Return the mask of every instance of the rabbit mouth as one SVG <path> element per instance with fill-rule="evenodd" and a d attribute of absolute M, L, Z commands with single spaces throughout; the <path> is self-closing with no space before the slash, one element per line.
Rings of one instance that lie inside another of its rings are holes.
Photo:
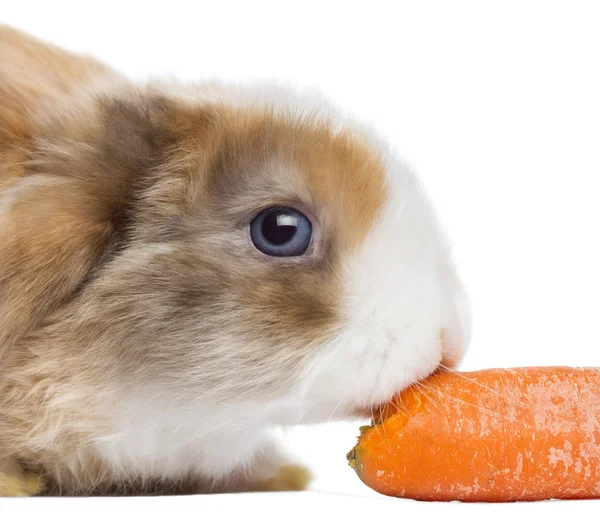
<path fill-rule="evenodd" d="M 370 421 L 368 426 L 360 426 L 363 428 L 376 425 L 387 418 L 391 403 L 393 403 L 393 399 L 397 397 L 400 393 L 400 392 L 392 396 L 388 401 L 371 405 L 372 406 L 358 406 L 353 408 L 350 412 L 352 417 Z"/>
<path fill-rule="evenodd" d="M 415 391 L 419 392 L 419 384 L 431 376 L 443 373 L 450 373 L 453 371 L 443 365 L 442 364 L 426 377 L 420 380 L 413 382 L 402 388 L 390 396 L 387 400 L 367 406 L 362 405 L 354 407 L 351 411 L 351 416 L 370 421 L 368 426 L 361 426 L 361 433 L 365 429 L 382 423 L 394 413 L 403 410 L 403 401 L 401 400 L 409 390 Z"/>

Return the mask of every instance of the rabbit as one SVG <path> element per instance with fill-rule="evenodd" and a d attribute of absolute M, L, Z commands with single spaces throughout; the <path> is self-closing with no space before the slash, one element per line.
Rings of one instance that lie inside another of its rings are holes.
<path fill-rule="evenodd" d="M 469 302 L 446 235 L 419 179 L 374 130 L 346 115 L 320 93 L 279 84 L 241 85 L 214 80 L 184 84 L 168 78 L 136 83 L 94 58 L 68 51 L 7 26 L 0 27 L 0 461 L 0 480 L 17 469 L 24 486 L 31 486 L 34 474 L 40 482 L 25 492 L 51 495 L 170 494 L 305 489 L 312 473 L 294 462 L 273 436 L 273 428 L 362 418 L 402 389 L 442 368 L 455 368 L 469 346 L 471 325 Z"/>

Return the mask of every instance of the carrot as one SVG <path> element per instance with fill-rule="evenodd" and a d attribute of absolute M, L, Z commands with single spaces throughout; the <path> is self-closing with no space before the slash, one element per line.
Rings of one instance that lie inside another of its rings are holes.
<path fill-rule="evenodd" d="M 349 462 L 364 483 L 380 493 L 398 497 L 437 501 L 482 501 L 495 502 L 567 499 L 600 498 L 600 368 L 533 367 L 525 368 L 484 370 L 475 372 L 438 374 L 406 390 L 381 409 L 372 426 L 362 428 L 358 443 L 348 455 Z"/>

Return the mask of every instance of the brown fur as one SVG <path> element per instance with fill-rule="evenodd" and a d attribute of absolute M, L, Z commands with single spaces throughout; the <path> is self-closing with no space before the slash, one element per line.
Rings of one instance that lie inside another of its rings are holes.
<path fill-rule="evenodd" d="M 90 195 L 86 195 L 86 188 L 74 185 L 49 173 L 41 173 L 40 186 L 33 195 L 31 191 L 16 201 L 11 213 L 5 213 L 0 222 L 2 229 L 2 249 L 0 256 L 0 357 L 47 312 L 72 292 L 91 267 L 108 235 L 107 223 L 89 221 Z M 45 107 L 60 103 L 61 99 L 74 91 L 83 83 L 92 79 L 116 74 L 92 59 L 79 57 L 42 43 L 6 26 L 0 26 L 0 191 L 7 191 L 21 178 L 33 173 L 25 167 L 35 149 L 33 144 L 37 138 L 38 126 L 36 119 Z"/>
<path fill-rule="evenodd" d="M 109 415 L 117 388 L 131 393 L 157 376 L 185 399 L 188 385 L 202 384 L 203 394 L 224 403 L 243 396 L 271 399 L 293 382 L 295 371 L 312 358 L 305 348 L 326 338 L 338 321 L 340 255 L 359 247 L 384 200 L 383 168 L 359 137 L 333 132 L 325 121 L 295 121 L 264 111 L 237 109 L 220 104 L 189 103 L 131 85 L 99 63 L 48 46 L 8 28 L 0 28 L 0 204 L 11 201 L 0 222 L 0 450 L 27 468 L 43 468 L 52 490 L 75 494 L 114 491 L 157 491 L 156 481 L 178 491 L 183 479 L 132 479 L 137 473 L 110 469 L 94 451 L 94 438 L 111 433 Z M 246 228 L 253 215 L 267 205 L 288 203 L 301 207 L 318 222 L 320 238 L 305 261 L 271 260 L 257 252 L 247 241 Z M 221 350 L 224 334 L 240 348 L 233 370 L 230 356 Z M 258 371 L 266 360 L 277 373 Z M 107 85 L 95 90 L 99 78 Z"/>

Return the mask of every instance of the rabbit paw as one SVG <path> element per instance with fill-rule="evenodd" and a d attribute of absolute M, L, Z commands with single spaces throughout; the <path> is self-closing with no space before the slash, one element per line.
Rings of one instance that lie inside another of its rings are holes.
<path fill-rule="evenodd" d="M 0 497 L 17 497 L 32 496 L 41 492 L 44 487 L 43 476 L 39 473 L 23 471 L 18 465 L 11 461 L 0 461 Z"/>
<path fill-rule="evenodd" d="M 309 470 L 305 466 L 294 464 L 286 465 L 280 467 L 275 476 L 258 483 L 253 491 L 300 491 L 306 489 L 311 480 L 312 476 Z"/>

